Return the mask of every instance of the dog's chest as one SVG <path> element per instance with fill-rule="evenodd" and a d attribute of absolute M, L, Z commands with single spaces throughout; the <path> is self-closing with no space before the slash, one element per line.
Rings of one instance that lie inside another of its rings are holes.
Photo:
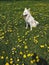
<path fill-rule="evenodd" d="M 25 19 L 25 21 L 29 23 L 35 19 L 31 16 L 26 16 Z"/>
<path fill-rule="evenodd" d="M 25 21 L 29 23 L 30 22 L 32 18 L 30 16 L 26 16 L 25 19 Z"/>

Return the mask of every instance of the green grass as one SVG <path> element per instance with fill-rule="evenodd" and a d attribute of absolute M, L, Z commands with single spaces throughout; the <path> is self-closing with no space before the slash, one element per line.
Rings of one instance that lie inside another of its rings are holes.
<path fill-rule="evenodd" d="M 32 64 L 31 62 L 32 58 L 31 60 L 31 54 L 35 53 L 34 52 L 38 54 L 38 56 L 40 56 L 46 59 L 49 64 L 49 3 L 47 2 L 32 1 L 34 2 L 30 1 L 24 1 L 20 2 L 22 1 L 10 2 L 6 2 L 2 1 L 4 2 L 0 2 L 0 65 L 23 65 L 23 63 L 27 63 L 29 65 L 35 65 L 37 64 L 35 63 Z M 40 25 L 39 23 L 39 27 L 38 25 L 37 27 L 32 29 L 32 31 L 30 31 L 29 27 L 26 31 L 25 26 L 25 22 L 22 16 L 23 11 L 25 7 L 30 8 L 31 8 L 31 13 L 34 18 L 38 21 L 39 21 Z M 29 57 L 27 56 L 29 53 L 30 55 Z"/>

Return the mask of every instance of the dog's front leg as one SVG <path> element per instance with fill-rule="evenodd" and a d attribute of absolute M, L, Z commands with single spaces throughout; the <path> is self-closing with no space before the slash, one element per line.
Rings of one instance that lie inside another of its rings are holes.
<path fill-rule="evenodd" d="M 32 25 L 30 23 L 30 29 L 32 32 Z"/>
<path fill-rule="evenodd" d="M 28 23 L 26 21 L 26 30 L 28 27 Z"/>

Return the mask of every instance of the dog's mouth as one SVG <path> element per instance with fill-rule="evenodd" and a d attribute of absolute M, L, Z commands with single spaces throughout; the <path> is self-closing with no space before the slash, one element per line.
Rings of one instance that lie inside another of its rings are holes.
<path fill-rule="evenodd" d="M 28 15 L 26 14 L 27 15 L 22 15 L 25 17 Z"/>

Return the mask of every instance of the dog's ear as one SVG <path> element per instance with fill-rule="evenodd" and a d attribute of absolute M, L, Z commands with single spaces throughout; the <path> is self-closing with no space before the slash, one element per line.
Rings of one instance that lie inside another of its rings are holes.
<path fill-rule="evenodd" d="M 27 10 L 30 11 L 30 8 Z"/>
<path fill-rule="evenodd" d="M 27 9 L 26 7 L 25 10 Z"/>

